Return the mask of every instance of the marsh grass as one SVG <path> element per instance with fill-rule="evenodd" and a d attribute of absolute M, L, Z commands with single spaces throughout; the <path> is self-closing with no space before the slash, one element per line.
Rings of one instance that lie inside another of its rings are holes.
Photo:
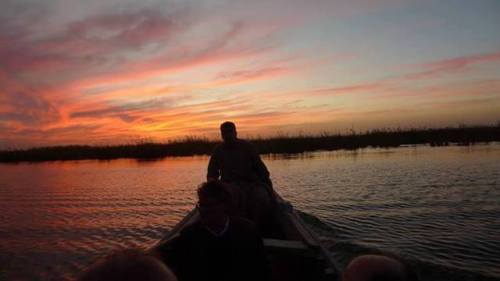
<path fill-rule="evenodd" d="M 462 145 L 472 145 L 476 143 L 484 143 L 500 141 L 500 124 L 492 126 L 463 126 L 442 128 L 380 129 L 358 133 L 353 131 L 348 134 L 323 133 L 318 135 L 304 135 L 292 136 L 284 134 L 268 138 L 255 138 L 249 139 L 261 154 L 267 154 L 300 153 L 309 151 L 347 149 L 356 149 L 370 147 L 397 147 L 403 145 L 427 144 L 433 146 Z M 188 137 L 181 139 L 164 143 L 156 143 L 148 141 L 140 141 L 134 144 L 103 146 L 76 145 L 45 147 L 26 149 L 16 149 L 0 151 L 0 162 L 19 162 L 24 161 L 35 162 L 44 161 L 67 160 L 100 159 L 100 160 L 124 158 L 143 159 L 158 159 L 171 156 L 209 155 L 213 149 L 219 142 L 205 138 Z"/>

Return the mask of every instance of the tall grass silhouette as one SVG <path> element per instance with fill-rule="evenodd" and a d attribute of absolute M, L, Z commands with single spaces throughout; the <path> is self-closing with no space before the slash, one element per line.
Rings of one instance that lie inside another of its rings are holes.
<path fill-rule="evenodd" d="M 500 123 L 492 126 L 464 126 L 440 128 L 385 129 L 379 129 L 362 132 L 352 132 L 344 134 L 323 133 L 319 135 L 303 135 L 293 136 L 284 134 L 267 138 L 254 138 L 250 140 L 261 154 L 267 154 L 300 153 L 309 151 L 347 149 L 356 149 L 370 147 L 397 147 L 403 145 L 427 144 L 433 146 L 460 145 L 471 145 L 477 143 L 484 143 L 500 141 Z M 205 138 L 187 137 L 182 139 L 162 143 L 157 143 L 146 141 L 141 141 L 135 144 L 104 146 L 74 145 L 32 148 L 28 149 L 15 149 L 0 151 L 0 162 L 16 162 L 27 161 L 32 162 L 62 160 L 105 159 L 131 158 L 138 159 L 157 159 L 172 156 L 208 155 L 219 142 Z"/>

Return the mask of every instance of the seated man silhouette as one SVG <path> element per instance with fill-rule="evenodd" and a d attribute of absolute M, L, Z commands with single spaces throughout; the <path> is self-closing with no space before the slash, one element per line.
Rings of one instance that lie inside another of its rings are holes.
<path fill-rule="evenodd" d="M 254 147 L 248 142 L 237 138 L 237 133 L 235 124 L 231 122 L 224 122 L 220 127 L 221 134 L 223 142 L 215 148 L 210 158 L 208 166 L 207 180 L 212 180 L 219 179 L 224 182 L 229 184 L 234 188 L 230 188 L 233 198 L 236 198 L 238 204 L 242 215 L 252 220 L 260 227 L 268 214 L 275 199 L 275 195 L 273 190 L 269 172 Z"/>
<path fill-rule="evenodd" d="M 182 230 L 180 234 L 156 249 L 157 253 L 165 263 L 169 265 L 176 274 L 180 281 L 209 280 L 225 281 L 268 280 L 268 268 L 262 240 L 252 222 L 242 218 L 232 217 L 228 215 L 231 197 L 220 181 L 210 181 L 203 184 L 198 190 L 198 207 L 200 215 L 200 220 Z"/>
<path fill-rule="evenodd" d="M 162 281 L 177 281 L 177 278 L 167 266 L 157 258 L 147 254 L 144 251 L 136 249 L 129 249 L 118 251 L 98 261 L 85 270 L 77 280 L 80 281 Z"/>

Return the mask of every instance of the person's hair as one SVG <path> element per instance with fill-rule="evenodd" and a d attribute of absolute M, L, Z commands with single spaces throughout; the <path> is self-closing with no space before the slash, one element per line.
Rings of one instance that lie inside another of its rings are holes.
<path fill-rule="evenodd" d="M 401 256 L 394 253 L 385 252 L 381 255 L 394 260 L 400 264 L 404 270 L 403 274 L 407 281 L 417 281 L 419 280 L 418 275 L 415 269 L 415 266 L 411 264 L 408 260 Z M 392 280 L 390 279 L 374 279 L 377 280 Z M 383 278 L 383 275 L 382 277 L 379 278 Z"/>
<path fill-rule="evenodd" d="M 231 194 L 229 192 L 222 182 L 219 180 L 211 180 L 201 184 L 197 191 L 198 196 L 199 200 L 201 198 L 212 198 L 218 201 L 226 204 L 230 204 L 232 200 Z"/>
<path fill-rule="evenodd" d="M 227 121 L 225 122 L 220 125 L 220 129 L 222 130 L 223 129 L 231 129 L 236 130 L 236 126 L 233 122 Z"/>
<path fill-rule="evenodd" d="M 344 281 L 350 281 L 357 274 L 364 274 L 365 278 L 364 281 L 418 281 L 418 276 L 413 267 L 404 260 L 393 255 L 377 255 L 369 254 L 367 255 L 362 255 L 355 258 L 350 262 L 344 272 Z M 400 270 L 394 267 L 395 264 Z"/>
<path fill-rule="evenodd" d="M 144 251 L 136 249 L 126 249 L 117 251 L 110 255 L 98 261 L 85 270 L 76 280 L 81 281 L 135 281 L 142 280 L 147 281 L 177 281 L 177 279 L 170 269 L 161 261 L 154 257 L 145 253 Z"/>

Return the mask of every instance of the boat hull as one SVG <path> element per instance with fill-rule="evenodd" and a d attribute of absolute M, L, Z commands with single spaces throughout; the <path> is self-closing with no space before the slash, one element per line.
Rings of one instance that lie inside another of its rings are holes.
<path fill-rule="evenodd" d="M 307 226 L 303 221 L 298 213 L 289 202 L 287 202 L 277 195 L 277 202 L 272 215 L 273 217 L 271 221 L 274 222 L 274 229 L 273 234 L 264 236 L 263 240 L 267 256 L 271 269 L 271 280 L 275 281 L 316 280 L 339 280 L 339 274 L 336 262 L 330 253 L 317 237 Z M 191 211 L 176 225 L 155 245 L 149 250 L 154 251 L 166 243 L 176 236 L 187 226 L 199 220 L 199 214 L 196 208 Z"/>

